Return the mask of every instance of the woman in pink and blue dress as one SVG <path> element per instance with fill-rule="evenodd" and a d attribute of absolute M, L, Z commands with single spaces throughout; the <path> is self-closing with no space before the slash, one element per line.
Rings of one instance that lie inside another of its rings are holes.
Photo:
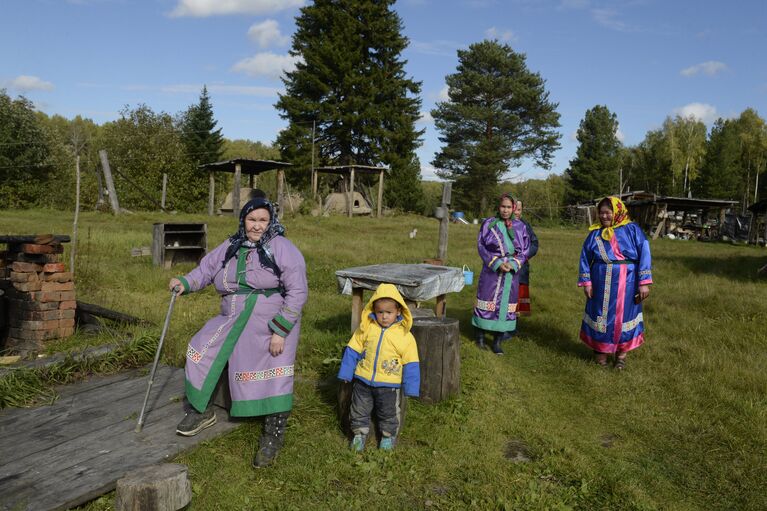
<path fill-rule="evenodd" d="M 614 355 L 614 367 L 619 370 L 625 369 L 627 353 L 641 345 L 645 341 L 642 302 L 649 296 L 652 280 L 650 247 L 647 239 L 640 227 L 629 219 L 627 208 L 621 200 L 615 197 L 606 197 L 598 203 L 599 223 L 592 225 L 581 252 L 578 286 L 582 288 L 587 299 L 580 332 L 580 339 L 594 351 L 596 364 L 607 367 L 609 356 Z"/>

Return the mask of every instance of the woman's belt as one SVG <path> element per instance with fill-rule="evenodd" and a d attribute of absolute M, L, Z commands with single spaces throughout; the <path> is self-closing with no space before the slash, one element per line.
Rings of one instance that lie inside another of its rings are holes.
<path fill-rule="evenodd" d="M 280 287 L 270 288 L 256 288 L 242 287 L 232 294 L 243 295 L 260 294 L 264 295 L 268 297 L 274 294 L 281 294 L 284 292 L 284 288 Z"/>
<path fill-rule="evenodd" d="M 627 259 L 623 260 L 611 260 L 606 262 L 603 260 L 598 260 L 594 261 L 595 263 L 610 264 L 626 265 L 633 264 L 638 264 L 639 262 L 638 260 L 634 260 Z"/>

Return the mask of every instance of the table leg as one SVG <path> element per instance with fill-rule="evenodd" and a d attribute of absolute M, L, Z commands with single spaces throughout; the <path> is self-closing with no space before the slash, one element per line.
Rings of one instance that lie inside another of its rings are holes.
<path fill-rule="evenodd" d="M 352 333 L 356 331 L 360 324 L 361 319 L 361 315 L 363 308 L 363 288 L 352 288 L 352 300 L 351 323 L 351 327 Z"/>
<path fill-rule="evenodd" d="M 435 315 L 438 318 L 444 318 L 446 311 L 446 299 L 445 301 L 446 294 L 436 296 Z"/>

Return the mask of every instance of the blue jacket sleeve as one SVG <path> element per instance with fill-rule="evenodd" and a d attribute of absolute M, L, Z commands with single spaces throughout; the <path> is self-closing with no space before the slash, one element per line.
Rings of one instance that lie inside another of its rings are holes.
<path fill-rule="evenodd" d="M 352 381 L 358 362 L 363 358 L 362 354 L 347 346 L 344 351 L 340 369 L 338 375 L 338 379 L 346 381 Z"/>
<path fill-rule="evenodd" d="M 403 366 L 403 376 L 402 383 L 405 395 L 413 397 L 419 397 L 420 389 L 420 367 L 419 362 L 411 362 Z"/>

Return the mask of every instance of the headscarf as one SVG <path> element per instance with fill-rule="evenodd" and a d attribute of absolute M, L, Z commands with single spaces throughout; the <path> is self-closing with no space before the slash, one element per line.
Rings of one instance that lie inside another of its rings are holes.
<path fill-rule="evenodd" d="M 222 267 L 230 259 L 238 254 L 240 247 L 255 248 L 257 249 L 260 264 L 265 268 L 271 268 L 279 279 L 281 272 L 274 260 L 269 244 L 271 240 L 278 236 L 284 235 L 285 229 L 278 219 L 273 204 L 264 197 L 257 197 L 247 202 L 241 210 L 239 217 L 239 230 L 229 238 L 230 245 L 227 249 Z M 245 219 L 248 214 L 254 210 L 264 208 L 269 212 L 270 218 L 268 226 L 258 241 L 253 242 L 248 239 L 245 228 Z"/>
<path fill-rule="evenodd" d="M 498 200 L 498 207 L 502 203 L 504 199 L 509 199 L 512 203 L 513 208 L 517 207 L 516 206 L 516 201 L 510 192 L 505 192 L 501 194 Z M 515 218 L 514 217 L 514 209 L 512 209 L 512 213 L 509 219 L 502 219 L 499 213 L 497 213 L 497 217 L 502 220 L 503 220 L 508 230 L 511 228 L 512 222 Z"/>
<path fill-rule="evenodd" d="M 600 234 L 604 240 L 608 241 L 613 237 L 615 228 L 618 228 L 631 222 L 629 217 L 627 208 L 623 202 L 619 198 L 612 196 L 601 199 L 597 204 L 599 209 L 599 204 L 606 200 L 609 200 L 613 213 L 613 217 L 612 224 L 608 227 L 602 228 L 601 222 L 597 221 L 597 223 L 593 224 L 589 227 L 589 231 L 600 229 L 602 230 Z"/>

